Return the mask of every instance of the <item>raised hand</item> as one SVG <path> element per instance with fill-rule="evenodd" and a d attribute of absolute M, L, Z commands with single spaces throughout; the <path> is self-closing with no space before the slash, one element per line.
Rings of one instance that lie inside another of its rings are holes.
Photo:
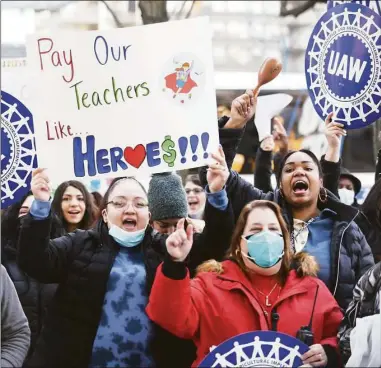
<path fill-rule="evenodd" d="M 169 236 L 166 241 L 166 246 L 168 254 L 170 255 L 173 261 L 179 262 L 183 262 L 187 257 L 192 247 L 193 243 L 193 225 L 188 225 L 186 231 L 185 231 L 184 227 L 185 219 L 181 219 L 177 224 L 177 230 Z"/>
<path fill-rule="evenodd" d="M 260 145 L 261 149 L 264 151 L 273 151 L 275 147 L 275 144 L 274 139 L 272 135 L 270 135 L 263 139 Z"/>
<path fill-rule="evenodd" d="M 288 150 L 288 138 L 287 133 L 282 123 L 279 118 L 276 117 L 272 120 L 274 121 L 274 125 L 273 136 L 275 143 L 278 143 L 279 148 L 281 152 L 287 152 Z"/>
<path fill-rule="evenodd" d="M 51 185 L 50 180 L 47 174 L 45 169 L 39 168 L 37 168 L 32 174 L 31 186 L 31 190 L 35 199 L 37 200 L 44 201 L 49 201 L 51 194 Z"/>
<path fill-rule="evenodd" d="M 209 165 L 209 167 L 207 170 L 207 180 L 210 192 L 213 193 L 220 191 L 223 189 L 229 177 L 230 173 L 228 169 L 226 164 L 225 155 L 221 146 L 220 145 L 217 153 L 212 153 L 212 158 L 217 161 Z"/>
<path fill-rule="evenodd" d="M 325 132 L 324 132 L 328 142 L 328 149 L 326 155 L 326 161 L 338 162 L 340 158 L 340 149 L 342 137 L 347 135 L 346 130 L 343 129 L 344 125 L 343 124 L 334 122 L 334 114 L 332 111 L 327 117 L 325 121 Z"/>
<path fill-rule="evenodd" d="M 332 111 L 327 117 L 325 121 L 325 135 L 327 139 L 329 146 L 333 147 L 334 148 L 340 148 L 340 147 L 342 136 L 346 136 L 347 134 L 345 129 L 343 129 L 344 125 L 343 124 L 334 122 L 334 114 Z"/>
<path fill-rule="evenodd" d="M 255 96 L 252 90 L 248 89 L 244 94 L 240 96 L 233 100 L 231 107 L 231 113 L 229 121 L 226 123 L 225 128 L 238 129 L 242 129 L 246 124 L 254 115 L 256 110 L 257 100 L 257 96 Z"/>

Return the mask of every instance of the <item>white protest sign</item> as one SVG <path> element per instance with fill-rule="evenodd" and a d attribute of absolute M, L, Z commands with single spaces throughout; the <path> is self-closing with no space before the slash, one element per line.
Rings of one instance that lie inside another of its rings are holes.
<path fill-rule="evenodd" d="M 34 35 L 28 39 L 27 48 L 33 113 L 35 122 L 36 142 L 39 158 L 39 166 L 48 168 L 53 179 L 63 179 L 100 176 L 141 175 L 185 169 L 204 165 L 208 161 L 209 153 L 216 150 L 219 144 L 215 92 L 213 83 L 212 34 L 208 17 L 138 27 L 100 31 L 46 33 Z"/>
<path fill-rule="evenodd" d="M 273 94 L 269 95 L 263 96 L 258 97 L 257 101 L 257 105 L 255 119 L 255 123 L 258 133 L 259 141 L 261 141 L 267 136 L 271 134 L 271 119 L 276 115 L 280 113 L 292 100 L 292 96 L 287 94 Z"/>

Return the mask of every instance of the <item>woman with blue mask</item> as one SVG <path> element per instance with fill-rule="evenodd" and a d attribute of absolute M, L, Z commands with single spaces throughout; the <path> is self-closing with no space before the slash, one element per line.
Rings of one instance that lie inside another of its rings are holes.
<path fill-rule="evenodd" d="M 244 207 L 237 222 L 228 254 L 229 259 L 223 262 L 209 261 L 199 267 L 197 275 L 192 281 L 184 261 L 192 247 L 192 237 L 187 236 L 184 229 L 180 228 L 167 239 L 167 250 L 170 256 L 164 262 L 157 272 L 147 311 L 150 318 L 164 328 L 182 338 L 193 338 L 197 348 L 197 359 L 191 366 L 198 366 L 212 346 L 217 346 L 228 339 L 246 332 L 258 330 L 275 330 L 302 339 L 300 331 L 303 326 L 308 326 L 310 339 L 303 339 L 311 348 L 302 357 L 304 366 L 325 367 L 338 367 L 338 347 L 336 335 L 343 315 L 337 303 L 323 282 L 316 278 L 317 266 L 314 258 L 304 253 L 300 253 L 293 258 L 286 224 L 282 217 L 279 206 L 273 202 L 259 200 L 250 203 Z M 295 269 L 291 270 L 292 262 Z"/>
<path fill-rule="evenodd" d="M 236 171 L 230 169 L 230 176 L 225 188 L 236 219 L 245 205 L 254 200 L 268 200 L 273 201 L 281 207 L 283 217 L 286 221 L 291 238 L 292 249 L 296 253 L 303 251 L 313 255 L 320 267 L 318 276 L 330 290 L 339 304 L 343 309 L 347 308 L 352 298 L 352 291 L 357 281 L 374 263 L 372 252 L 365 236 L 367 227 L 363 225 L 361 212 L 357 209 L 340 202 L 336 196 L 324 187 L 324 183 L 329 181 L 324 174 L 319 160 L 314 153 L 306 149 L 295 151 L 290 151 L 284 156 L 277 173 L 277 188 L 272 192 L 265 193 L 254 186 L 241 177 Z M 231 117 L 219 121 L 220 140 L 225 152 L 227 165 L 230 168 L 246 124 L 255 112 L 255 99 L 251 90 L 233 101 Z M 334 122 L 334 116 L 331 112 L 326 119 L 327 139 L 333 140 L 328 146 L 326 158 L 324 165 L 331 168 L 324 171 L 335 177 L 340 171 L 340 159 L 339 150 L 341 138 L 345 133 L 340 124 Z M 201 169 L 199 173 L 201 182 L 205 184 L 205 170 Z M 246 112 L 242 116 L 242 109 Z"/>
<path fill-rule="evenodd" d="M 48 234 L 51 221 L 49 179 L 44 170 L 38 169 L 34 174 L 31 185 L 35 200 L 22 225 L 19 243 L 19 265 L 29 274 L 42 282 L 55 282 L 59 284 L 57 293 L 48 311 L 43 330 L 27 366 L 50 367 L 188 367 L 193 359 L 191 343 L 177 338 L 150 321 L 145 311 L 156 270 L 166 256 L 165 235 L 155 234 L 149 224 L 150 217 L 146 190 L 135 178 L 118 178 L 113 181 L 105 194 L 101 208 L 102 216 L 95 228 L 87 231 L 78 231 L 50 241 Z M 219 208 L 214 203 L 225 194 L 223 190 L 229 172 L 222 164 L 208 174 L 208 199 L 206 207 L 206 225 L 203 233 L 195 235 L 194 247 L 187 260 L 190 269 L 195 270 L 198 265 L 210 258 L 221 258 L 228 246 L 227 240 L 233 228 L 230 207 Z M 215 155 L 222 163 L 225 158 Z M 193 234 L 193 229 L 190 225 L 187 230 Z"/>

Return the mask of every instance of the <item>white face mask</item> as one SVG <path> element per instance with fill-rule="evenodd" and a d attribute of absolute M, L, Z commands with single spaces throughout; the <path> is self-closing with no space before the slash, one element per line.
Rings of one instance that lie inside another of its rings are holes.
<path fill-rule="evenodd" d="M 138 245 L 143 241 L 145 234 L 145 232 L 146 228 L 133 232 L 128 232 L 112 224 L 109 230 L 109 235 L 113 237 L 115 241 L 124 247 L 134 247 Z"/>
<path fill-rule="evenodd" d="M 338 190 L 341 202 L 347 205 L 351 205 L 354 203 L 355 197 L 355 193 L 353 190 L 349 190 L 345 188 L 342 188 Z"/>
<path fill-rule="evenodd" d="M 124 247 L 134 247 L 138 245 L 143 241 L 148 224 L 142 229 L 137 231 L 131 232 L 129 232 L 113 224 L 109 221 L 108 220 L 109 230 L 109 235 L 120 245 Z"/>

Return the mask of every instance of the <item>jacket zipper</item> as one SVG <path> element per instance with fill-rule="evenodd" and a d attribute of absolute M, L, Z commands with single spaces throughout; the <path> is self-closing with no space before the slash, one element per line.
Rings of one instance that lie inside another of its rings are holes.
<path fill-rule="evenodd" d="M 337 269 L 336 276 L 336 281 L 333 293 L 334 298 L 335 297 L 338 285 L 340 268 L 341 249 L 342 247 L 343 238 L 345 233 L 357 217 L 359 215 L 360 211 L 358 211 L 351 221 L 348 224 L 343 231 L 341 236 L 340 243 L 338 251 Z"/>

